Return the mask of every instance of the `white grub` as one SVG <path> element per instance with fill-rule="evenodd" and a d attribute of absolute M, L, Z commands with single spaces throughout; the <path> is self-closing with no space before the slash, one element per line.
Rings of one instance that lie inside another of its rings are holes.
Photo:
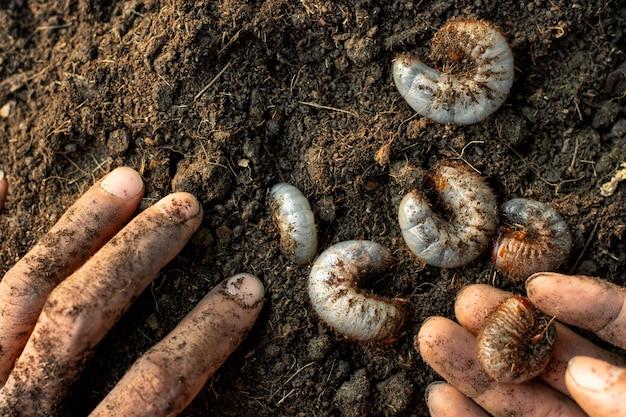
<path fill-rule="evenodd" d="M 413 190 L 404 197 L 400 205 L 398 219 L 405 242 L 410 249 L 421 261 L 434 266 L 445 268 L 456 268 L 467 264 L 475 259 L 486 250 L 496 230 L 498 219 L 496 197 L 483 178 L 468 167 L 456 161 L 445 161 L 438 162 L 429 174 L 441 200 L 447 207 L 451 213 L 449 221 L 433 211 L 426 196 L 421 191 Z"/>
<path fill-rule="evenodd" d="M 282 251 L 293 259 L 295 263 L 300 265 L 308 263 L 314 257 L 317 252 L 317 229 L 315 223 L 314 215 L 311 209 L 309 202 L 299 189 L 287 183 L 280 183 L 275 185 L 271 188 L 272 204 L 276 223 L 279 229 Z"/>
<path fill-rule="evenodd" d="M 550 360 L 557 335 L 556 329 L 552 321 L 538 312 L 529 300 L 521 296 L 512 296 L 504 301 L 493 310 L 485 320 L 485 325 L 478 338 L 478 359 L 484 371 L 494 380 L 501 383 L 520 383 L 528 380 L 538 375 L 547 365 Z"/>
<path fill-rule="evenodd" d="M 433 61 L 443 63 L 442 71 L 427 66 L 418 57 L 406 54 L 394 58 L 392 71 L 395 84 L 401 95 L 416 112 L 439 123 L 452 123 L 468 125 L 482 120 L 497 110 L 506 99 L 513 82 L 514 70 L 514 61 L 510 47 L 498 27 L 488 21 L 464 18 L 455 18 L 448 21 L 435 35 L 432 41 L 431 57 Z"/>
<path fill-rule="evenodd" d="M 572 243 L 572 238 L 567 225 L 563 219 L 554 209 L 543 203 L 532 200 L 518 198 L 507 201 L 501 206 L 501 210 L 509 226 L 503 226 L 500 231 L 498 239 L 492 248 L 491 255 L 496 269 L 507 274 L 514 279 L 523 280 L 536 272 L 545 271 L 554 271 L 568 258 Z"/>
<path fill-rule="evenodd" d="M 397 339 L 406 319 L 406 312 L 401 305 L 405 301 L 398 299 L 387 299 L 358 289 L 358 281 L 366 275 L 379 274 L 389 270 L 394 261 L 389 251 L 379 244 L 366 240 L 358 241 L 346 241 L 335 244 L 323 252 L 315 262 L 311 270 L 308 283 L 308 291 L 313 307 L 321 319 L 338 332 L 354 340 L 365 342 L 391 343 Z"/>

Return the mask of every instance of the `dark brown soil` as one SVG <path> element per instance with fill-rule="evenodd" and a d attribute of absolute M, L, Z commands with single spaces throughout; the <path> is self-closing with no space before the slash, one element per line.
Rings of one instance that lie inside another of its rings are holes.
<path fill-rule="evenodd" d="M 463 269 L 446 270 L 420 265 L 404 244 L 396 219 L 399 200 L 414 182 L 402 165 L 426 169 L 443 158 L 461 158 L 485 175 L 501 202 L 516 196 L 545 201 L 562 213 L 574 235 L 574 249 L 562 271 L 595 275 L 625 284 L 626 183 L 619 184 L 613 196 L 601 197 L 600 186 L 610 180 L 626 157 L 626 8 L 622 1 L 403 1 L 242 1 L 116 0 L 40 1 L 6 0 L 0 6 L 0 166 L 10 179 L 10 195 L 0 219 L 0 274 L 10 268 L 95 180 L 118 165 L 137 168 L 148 186 L 142 209 L 174 190 L 192 191 L 202 202 L 206 213 L 202 227 L 182 253 L 159 276 L 102 343 L 68 403 L 76 416 L 89 412 L 140 354 L 162 337 L 220 280 L 242 270 L 258 275 L 267 287 L 265 310 L 249 336 L 183 415 L 256 416 L 425 416 L 424 388 L 437 377 L 423 362 L 411 342 L 424 319 L 431 315 L 452 316 L 455 293 L 466 284 L 480 282 L 520 291 L 523 287 L 494 272 L 487 254 Z M 409 298 L 414 308 L 412 325 L 397 344 L 387 347 L 362 346 L 337 335 L 315 317 L 305 290 L 309 266 L 295 266 L 282 253 L 267 201 L 267 189 L 279 180 L 293 183 L 308 196 L 318 220 L 321 250 L 344 239 L 372 239 L 390 248 L 399 261 L 393 274 L 364 284 L 381 295 Z M 453 16 L 480 17 L 498 24 L 510 41 L 516 59 L 516 79 L 507 103 L 489 119 L 472 126 L 443 126 L 416 117 L 394 88 L 390 72 L 392 58 L 405 50 L 427 57 L 433 33 Z"/>

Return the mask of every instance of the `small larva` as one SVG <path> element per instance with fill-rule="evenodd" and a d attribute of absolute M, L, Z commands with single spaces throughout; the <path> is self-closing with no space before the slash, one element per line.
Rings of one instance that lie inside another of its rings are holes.
<path fill-rule="evenodd" d="M 315 255 L 317 251 L 317 230 L 313 213 L 308 201 L 301 191 L 295 187 L 287 183 L 280 183 L 275 185 L 271 188 L 272 206 L 274 212 L 275 220 L 280 232 L 281 247 L 284 253 L 291 257 L 295 263 L 300 265 L 308 263 Z"/>
<path fill-rule="evenodd" d="M 454 123 L 468 125 L 484 119 L 498 109 L 507 97 L 513 82 L 514 70 L 514 61 L 510 47 L 498 27 L 488 21 L 453 17 L 435 35 L 432 41 L 431 57 L 434 62 L 443 62 L 443 70 L 439 71 L 424 64 L 418 57 L 406 54 L 396 57 L 393 63 L 392 71 L 395 84 L 401 95 L 416 112 L 439 123 Z"/>
<path fill-rule="evenodd" d="M 517 198 L 505 202 L 501 207 L 503 214 L 510 226 L 503 226 L 500 231 L 499 236 L 491 251 L 491 256 L 496 269 L 507 274 L 514 279 L 522 280 L 537 272 L 544 271 L 554 271 L 567 259 L 572 243 L 572 237 L 564 220 L 555 210 L 543 203 L 527 199 Z"/>
<path fill-rule="evenodd" d="M 338 332 L 358 341 L 367 342 L 390 343 L 395 341 L 405 322 L 406 312 L 401 305 L 405 301 L 398 299 L 387 299 L 358 289 L 358 282 L 363 276 L 385 272 L 393 265 L 394 261 L 389 251 L 379 244 L 366 240 L 359 241 L 346 241 L 335 244 L 322 253 L 315 262 L 311 270 L 308 283 L 308 291 L 313 307 L 321 319 Z"/>
<path fill-rule="evenodd" d="M 472 261 L 485 251 L 495 233 L 498 219 L 495 195 L 483 178 L 466 166 L 455 161 L 441 161 L 435 165 L 429 174 L 443 203 L 447 205 L 452 214 L 450 221 L 446 221 L 441 215 L 434 213 L 425 195 L 421 191 L 413 190 L 404 197 L 400 205 L 398 218 L 403 237 L 408 247 L 422 262 L 439 267 L 453 268 L 462 266 Z"/>
<path fill-rule="evenodd" d="M 513 296 L 506 299 L 493 310 L 485 320 L 485 326 L 478 337 L 478 359 L 484 371 L 494 380 L 501 383 L 520 383 L 528 380 L 538 375 L 546 366 L 550 360 L 557 335 L 556 329 L 552 321 L 538 311 L 527 298 L 520 296 Z"/>

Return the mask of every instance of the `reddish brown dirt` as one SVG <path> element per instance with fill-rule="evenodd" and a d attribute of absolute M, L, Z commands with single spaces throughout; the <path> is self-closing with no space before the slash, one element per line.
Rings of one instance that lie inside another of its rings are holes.
<path fill-rule="evenodd" d="M 71 412 L 82 416 L 100 400 L 138 356 L 168 332 L 217 281 L 243 270 L 258 275 L 267 287 L 265 311 L 246 340 L 183 415 L 282 416 L 425 416 L 424 388 L 437 377 L 423 362 L 411 343 L 422 321 L 431 314 L 452 317 L 453 296 L 466 284 L 479 282 L 522 291 L 523 287 L 494 272 L 486 255 L 464 268 L 447 270 L 421 266 L 404 245 L 396 219 L 399 200 L 415 181 L 401 165 L 427 169 L 442 158 L 461 158 L 482 173 L 494 188 L 500 202 L 516 196 L 545 201 L 562 213 L 574 235 L 574 249 L 564 271 L 596 275 L 625 284 L 626 183 L 619 185 L 611 197 L 600 196 L 600 188 L 626 160 L 626 38 L 626 10 L 621 2 L 526 1 L 375 1 L 335 2 L 314 0 L 250 2 L 235 0 L 183 2 L 175 0 L 37 1 L 7 0 L 0 5 L 0 163 L 10 182 L 10 195 L 0 218 L 0 274 L 12 266 L 96 179 L 120 164 L 132 166 L 142 174 L 148 187 L 142 209 L 173 190 L 191 191 L 202 201 L 206 214 L 202 227 L 179 257 L 166 268 L 101 344 L 69 401 Z M 358 345 L 337 335 L 317 320 L 304 289 L 309 267 L 294 265 L 281 253 L 267 198 L 267 188 L 286 179 L 308 195 L 319 223 L 321 250 L 341 240 L 369 238 L 390 248 L 399 261 L 394 273 L 364 285 L 380 294 L 409 299 L 414 307 L 412 325 L 396 345 L 384 348 Z M 443 126 L 417 118 L 395 90 L 390 73 L 393 56 L 406 51 L 428 56 L 430 38 L 445 21 L 454 16 L 480 17 L 498 24 L 510 41 L 516 59 L 516 79 L 506 105 L 487 120 L 472 126 Z"/>

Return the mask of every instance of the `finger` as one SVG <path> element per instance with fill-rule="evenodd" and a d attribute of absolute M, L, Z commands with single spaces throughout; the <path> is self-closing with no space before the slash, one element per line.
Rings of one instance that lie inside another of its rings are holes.
<path fill-rule="evenodd" d="M 90 416 L 161 416 L 176 415 L 189 404 L 206 382 L 240 343 L 257 318 L 262 308 L 264 291 L 262 282 L 251 274 L 239 274 L 218 284 L 170 334 L 141 357 Z"/>
<path fill-rule="evenodd" d="M 4 383 L 32 330 L 47 297 L 54 287 L 105 243 L 128 219 L 136 210 L 142 198 L 144 187 L 140 175 L 131 169 L 122 167 L 113 171 L 93 186 L 71 207 L 67 211 L 57 223 L 14 267 L 7 272 L 0 282 L 0 370 L 0 383 Z"/>
<path fill-rule="evenodd" d="M 566 378 L 567 385 L 577 403 L 592 417 L 616 417 L 626 415 L 626 369 L 614 366 L 596 359 L 585 357 L 576 357 L 571 360 L 567 369 Z"/>
<path fill-rule="evenodd" d="M 196 199 L 188 193 L 176 193 L 165 198 L 143 212 L 132 221 L 79 269 L 55 288 L 50 295 L 33 332 L 0 394 L 0 415 L 5 415 L 1 406 L 10 406 L 8 411 L 20 415 L 43 415 L 54 414 L 53 410 L 64 389 L 78 374 L 93 348 L 165 264 L 169 262 L 182 248 L 201 222 L 202 211 Z"/>
<path fill-rule="evenodd" d="M 431 417 L 489 417 L 487 413 L 472 400 L 464 395 L 461 391 L 457 390 L 454 386 L 443 382 L 434 382 L 429 385 L 426 390 L 426 400 Z"/>
<path fill-rule="evenodd" d="M 1 212 L 3 208 L 6 200 L 6 197 L 8 193 L 8 182 L 6 178 L 5 177 L 4 171 L 0 170 L 0 210 Z"/>
<path fill-rule="evenodd" d="M 581 336 L 557 322 L 555 324 L 558 334 L 550 362 L 546 368 L 538 377 L 550 386 L 562 393 L 569 395 L 564 377 L 568 362 L 572 357 L 580 355 L 591 356 L 617 364 L 623 363 L 622 359 L 615 355 L 600 348 Z M 455 305 L 455 314 L 460 324 L 474 335 L 478 334 L 484 326 L 485 318 L 498 304 L 512 294 L 487 285 L 470 285 L 459 292 Z"/>
<path fill-rule="evenodd" d="M 556 317 L 563 322 L 596 332 L 603 339 L 622 348 L 626 348 L 626 289 L 596 278 L 584 276 L 570 276 L 553 273 L 538 273 L 527 279 L 526 286 L 528 295 L 532 302 L 548 314 Z"/>
<path fill-rule="evenodd" d="M 482 370 L 476 356 L 477 346 L 476 338 L 468 331 L 453 321 L 440 317 L 430 317 L 423 325 L 418 334 L 416 344 L 424 360 L 441 376 L 465 395 L 471 398 L 485 410 L 495 416 L 509 416 L 513 414 L 517 416 L 584 416 L 585 414 L 568 398 L 556 391 L 548 388 L 536 379 L 519 384 L 501 384 L 491 380 Z"/>

